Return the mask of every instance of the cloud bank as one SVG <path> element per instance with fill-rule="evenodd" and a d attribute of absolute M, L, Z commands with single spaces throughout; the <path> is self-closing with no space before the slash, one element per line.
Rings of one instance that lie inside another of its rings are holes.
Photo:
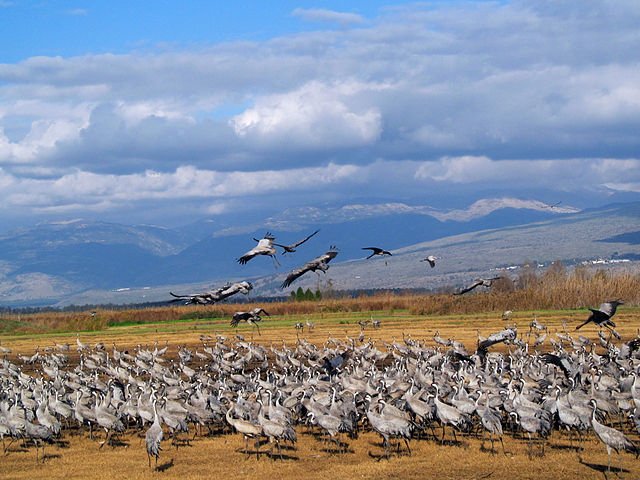
<path fill-rule="evenodd" d="M 338 23 L 343 29 L 305 32 L 258 42 L 232 42 L 176 51 L 60 57 L 33 57 L 14 64 L 0 64 L 0 218 L 100 211 L 125 214 L 138 206 L 157 210 L 181 205 L 193 214 L 216 214 L 260 198 L 260 205 L 278 207 L 292 201 L 310 204 L 329 200 L 346 202 L 354 196 L 381 196 L 390 201 L 429 194 L 433 198 L 449 195 L 483 196 L 487 192 L 512 195 L 525 190 L 529 196 L 540 190 L 606 197 L 613 192 L 636 194 L 640 191 L 640 136 L 636 133 L 640 118 L 640 6 L 636 1 L 540 2 L 414 4 L 382 10 L 376 18 L 317 9 L 296 9 L 290 14 L 305 21 Z"/>

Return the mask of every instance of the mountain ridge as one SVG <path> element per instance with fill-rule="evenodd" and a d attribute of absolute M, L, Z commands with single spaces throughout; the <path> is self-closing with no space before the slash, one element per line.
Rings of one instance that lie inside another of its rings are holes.
<path fill-rule="evenodd" d="M 340 255 L 332 263 L 330 271 L 337 279 L 335 289 L 380 288 L 412 285 L 422 288 L 432 288 L 456 281 L 461 282 L 465 276 L 505 262 L 520 263 L 526 258 L 526 245 L 520 240 L 526 237 L 532 252 L 541 252 L 539 246 L 545 244 L 544 236 L 553 233 L 556 244 L 576 242 L 585 250 L 583 254 L 571 248 L 557 249 L 552 242 L 546 247 L 550 254 L 578 258 L 601 255 L 640 255 L 639 247 L 606 239 L 632 234 L 640 223 L 640 202 L 616 204 L 572 213 L 550 212 L 550 208 L 527 209 L 508 207 L 492 210 L 489 214 L 465 221 L 449 219 L 442 221 L 411 209 L 402 214 L 367 215 L 356 220 L 316 225 L 322 232 L 299 247 L 297 253 L 278 257 L 283 266 L 275 270 L 270 259 L 258 257 L 242 267 L 235 260 L 255 245 L 252 237 L 261 238 L 266 230 L 266 224 L 236 235 L 190 235 L 183 230 L 152 226 L 130 226 L 97 221 L 94 230 L 90 222 L 78 220 L 38 226 L 0 237 L 0 304 L 13 304 L 35 300 L 53 303 L 74 303 L 83 298 L 90 302 L 91 292 L 145 289 L 145 296 L 159 298 L 166 285 L 180 286 L 214 283 L 237 279 L 255 279 L 257 292 L 266 295 L 281 295 L 278 285 L 286 272 L 325 252 L 331 244 L 339 245 Z M 440 278 L 435 282 L 421 281 L 422 271 L 416 270 L 415 258 L 439 247 L 448 258 L 438 263 Z M 363 261 L 365 246 L 379 246 L 392 251 L 391 267 L 381 268 L 380 260 Z M 302 230 L 276 231 L 278 243 L 293 243 L 312 231 L 312 226 L 300 222 Z M 470 251 L 474 246 L 483 248 L 490 260 L 475 259 Z M 499 252 L 519 251 L 499 262 Z M 311 280 L 301 279 L 300 286 L 317 284 L 314 275 Z M 456 263 L 451 259 L 462 254 L 466 261 Z M 203 219 L 206 223 L 222 227 L 215 220 Z M 360 280 L 377 275 L 378 280 L 365 282 Z M 483 246 L 494 241 L 494 250 Z M 348 274 L 349 267 L 360 273 Z M 30 284 L 36 276 L 38 280 L 30 289 Z M 389 212 L 386 206 L 376 210 Z M 109 295 L 95 293 L 96 298 Z"/>

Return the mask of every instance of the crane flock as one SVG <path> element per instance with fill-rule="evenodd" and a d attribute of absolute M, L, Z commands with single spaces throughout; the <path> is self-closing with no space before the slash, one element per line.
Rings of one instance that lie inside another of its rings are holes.
<path fill-rule="evenodd" d="M 468 437 L 490 434 L 492 454 L 495 442 L 505 435 L 525 435 L 529 441 L 528 455 L 533 458 L 535 442 L 541 456 L 552 431 L 576 433 L 580 441 L 575 448 L 580 456 L 583 436 L 592 431 L 607 450 L 611 468 L 611 451 L 638 453 L 638 449 L 628 432 L 640 432 L 640 337 L 617 346 L 608 342 L 606 355 L 597 355 L 591 342 L 573 338 L 568 331 L 556 332 L 553 350 L 543 355 L 527 341 L 529 334 L 509 325 L 504 330 L 479 337 L 473 353 L 459 341 L 437 335 L 420 340 L 403 335 L 403 342 L 327 338 L 321 347 L 300 337 L 294 345 L 266 346 L 218 336 L 208 337 L 194 353 L 184 345 L 149 348 L 139 345 L 132 351 L 87 344 L 76 337 L 79 365 L 74 368 L 63 345 L 57 344 L 57 350 L 21 357 L 23 365 L 14 364 L 5 357 L 0 363 L 0 434 L 6 454 L 5 437 L 36 445 L 36 461 L 44 460 L 44 445 L 57 442 L 71 431 L 85 432 L 92 439 L 100 429 L 105 435 L 100 447 L 119 448 L 111 440 L 127 432 L 143 432 L 150 466 L 162 456 L 163 425 L 171 435 L 172 446 L 180 447 L 179 435 L 206 428 L 221 435 L 230 427 L 245 438 L 244 454 L 282 458 L 282 443 L 296 444 L 300 426 L 306 425 L 326 437 L 326 454 L 345 454 L 348 445 L 364 427 L 379 434 L 385 447 L 378 458 L 390 458 L 392 442 L 403 443 L 409 456 L 412 442 L 423 441 L 460 446 Z M 262 308 L 237 316 L 237 321 L 258 320 Z M 506 353 L 493 350 L 500 343 L 509 347 Z M 261 450 L 262 441 L 271 443 L 269 453 Z M 250 438 L 254 443 L 252 452 L 248 444 Z M 370 322 L 362 322 L 362 332 Z"/>
<path fill-rule="evenodd" d="M 257 245 L 242 255 L 237 261 L 240 265 L 245 265 L 254 258 L 262 255 L 271 257 L 276 271 L 280 264 L 277 259 L 277 247 L 283 248 L 282 255 L 296 252 L 298 247 L 316 235 L 321 230 L 317 229 L 301 240 L 289 245 L 275 243 L 275 237 L 271 232 L 267 232 L 262 239 L 253 238 Z M 168 303 L 181 302 L 188 304 L 199 304 L 204 305 L 217 303 L 239 292 L 246 294 L 253 288 L 251 283 L 246 281 L 233 284 L 233 286 L 244 285 L 242 288 L 230 289 L 231 283 L 220 288 L 205 292 L 185 295 L 179 295 L 169 292 L 173 298 Z M 327 252 L 307 262 L 302 266 L 289 272 L 280 286 L 281 289 L 287 288 L 299 278 L 309 271 L 316 272 L 321 271 L 326 273 L 329 267 L 329 262 L 338 255 L 339 251 L 337 247 L 332 245 Z M 375 256 L 387 257 L 393 255 L 390 251 L 377 247 L 362 247 L 363 250 L 371 250 L 371 254 L 365 258 L 370 259 Z M 480 285 L 491 287 L 491 280 L 479 280 L 480 282 L 458 294 L 464 293 Z M 441 257 L 431 255 L 419 261 L 427 261 L 431 268 L 435 267 L 435 261 Z M 387 259 L 384 264 L 387 265 Z"/>
<path fill-rule="evenodd" d="M 237 338 L 201 336 L 201 352 L 193 352 L 185 345 L 150 349 L 139 345 L 131 352 L 97 342 L 93 347 L 76 336 L 78 366 L 70 364 L 68 342 L 29 356 L 17 355 L 23 366 L 9 361 L 10 348 L 0 347 L 0 434 L 6 454 L 5 437 L 35 444 L 37 462 L 45 460 L 44 445 L 58 442 L 71 431 L 87 432 L 91 440 L 95 431 L 105 430 L 99 449 L 108 444 L 114 449 L 113 438 L 131 432 L 144 433 L 148 464 L 154 456 L 156 469 L 164 438 L 163 426 L 171 435 L 172 446 L 179 450 L 179 434 L 202 433 L 202 426 L 223 435 L 228 426 L 245 439 L 244 454 L 260 457 L 262 441 L 270 442 L 269 458 L 282 458 L 282 443 L 296 444 L 300 425 L 319 432 L 326 438 L 326 453 L 345 454 L 349 442 L 363 427 L 379 434 L 385 449 L 378 457 L 390 459 L 392 441 L 402 442 L 411 456 L 411 441 L 445 442 L 450 427 L 449 445 L 461 445 L 465 438 L 489 434 L 493 454 L 495 439 L 499 439 L 505 454 L 503 435 L 527 435 L 531 459 L 535 440 L 541 455 L 552 431 L 568 431 L 571 445 L 574 431 L 578 435 L 577 453 L 582 452 L 582 436 L 591 432 L 605 445 L 609 458 L 607 473 L 611 470 L 611 450 L 618 452 L 622 472 L 621 450 L 638 455 L 638 448 L 625 432 L 640 432 L 640 337 L 617 346 L 611 342 L 612 335 L 620 339 L 611 320 L 621 300 L 602 303 L 577 330 L 589 323 L 611 331 L 608 338 L 599 331 L 599 344 L 607 350 L 605 355 L 596 354 L 593 341 L 579 334 L 576 340 L 566 330 L 552 339 L 546 328 L 534 317 L 527 333 L 510 326 L 485 338 L 479 334 L 474 354 L 455 338 L 445 339 L 437 331 L 432 339 L 414 340 L 403 334 L 403 343 L 365 340 L 366 327 L 381 328 L 380 319 L 361 320 L 359 339 L 328 337 L 321 347 L 297 335 L 296 344 L 266 347 Z M 213 304 L 238 293 L 247 295 L 254 286 L 245 280 L 201 293 L 180 295 L 170 292 L 172 302 L 202 305 Z M 270 256 L 278 269 L 276 245 L 289 254 L 318 233 L 318 229 L 292 245 L 279 245 L 268 231 L 255 247 L 238 258 L 241 265 L 260 255 Z M 286 288 L 307 272 L 326 272 L 339 251 L 332 245 L 328 251 L 288 273 L 280 288 Z M 233 314 L 232 328 L 244 321 L 260 332 L 258 324 L 267 312 L 260 308 Z M 455 294 L 461 295 L 481 286 L 490 288 L 499 277 L 478 279 Z M 373 255 L 391 256 L 390 252 L 377 247 L 362 247 Z M 542 355 L 538 350 L 548 338 L 554 349 Z M 490 350 L 500 343 L 508 346 L 507 353 Z M 438 256 L 425 257 L 432 269 Z M 302 321 L 294 326 L 304 334 Z M 504 312 L 503 320 L 509 321 L 511 312 Z M 315 326 L 307 318 L 309 332 Z M 255 442 L 251 453 L 249 438 Z M 440 425 L 441 436 L 434 431 Z"/>

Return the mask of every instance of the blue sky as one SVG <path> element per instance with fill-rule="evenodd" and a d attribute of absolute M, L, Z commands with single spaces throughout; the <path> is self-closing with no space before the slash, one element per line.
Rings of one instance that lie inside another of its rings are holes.
<path fill-rule="evenodd" d="M 41 221 L 80 218 L 175 225 L 200 218 L 232 215 L 239 219 L 273 215 L 293 206 L 312 207 L 397 203 L 444 210 L 466 208 L 485 198 L 562 203 L 582 208 L 617 201 L 637 200 L 640 192 L 640 29 L 640 5 L 636 0 L 594 1 L 434 2 L 304 2 L 64 2 L 0 0 L 0 226 L 0 231 Z"/>
<path fill-rule="evenodd" d="M 351 2 L 352 7 L 344 8 L 345 2 L 282 1 L 278 2 L 253 1 L 233 2 L 187 0 L 183 2 L 171 1 L 96 1 L 88 2 L 3 0 L 1 4 L 0 58 L 5 62 L 17 62 L 33 56 L 72 56 L 107 53 L 124 54 L 134 50 L 140 51 L 212 45 L 221 42 L 264 41 L 274 37 L 330 27 L 342 27 L 339 23 L 295 13 L 296 9 L 310 11 L 322 9 L 360 16 L 362 24 L 375 19 L 380 9 L 403 3 L 390 1 Z"/>

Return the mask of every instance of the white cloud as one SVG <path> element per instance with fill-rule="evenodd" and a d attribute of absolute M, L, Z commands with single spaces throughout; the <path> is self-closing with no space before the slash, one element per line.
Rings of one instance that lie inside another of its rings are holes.
<path fill-rule="evenodd" d="M 183 200 L 191 198 L 227 198 L 265 195 L 276 192 L 312 192 L 334 185 L 357 180 L 358 167 L 330 164 L 325 167 L 285 170 L 280 171 L 270 170 L 250 172 L 219 172 L 207 170 L 199 170 L 191 166 L 180 167 L 170 174 L 151 171 L 127 175 L 108 175 L 79 171 L 52 180 L 44 179 L 18 179 L 0 170 L 0 186 L 4 187 L 0 195 L 3 204 L 34 208 L 40 212 L 67 211 L 87 209 L 98 210 L 129 205 L 148 200 Z M 208 207 L 209 213 L 225 211 L 225 202 L 215 202 Z"/>
<path fill-rule="evenodd" d="M 343 27 L 347 27 L 356 24 L 360 24 L 364 22 L 364 18 L 360 15 L 352 13 L 339 12 L 325 9 L 312 8 L 308 9 L 297 8 L 292 11 L 292 15 L 309 22 L 322 22 L 335 23 Z"/>
<path fill-rule="evenodd" d="M 625 182 L 620 182 L 616 183 L 605 183 L 604 185 L 612 190 L 624 192 L 629 192 L 640 193 L 640 182 L 627 183 Z"/>
<path fill-rule="evenodd" d="M 305 20 L 334 22 L 359 28 L 304 32 L 266 41 L 232 42 L 204 47 L 142 53 L 92 55 L 70 58 L 37 56 L 14 64 L 0 64 L 0 168 L 2 212 L 18 205 L 25 216 L 37 208 L 110 209 L 152 200 L 170 199 L 206 210 L 224 209 L 223 196 L 239 199 L 260 196 L 266 205 L 279 195 L 308 190 L 312 193 L 296 197 L 309 204 L 330 199 L 378 195 L 390 204 L 414 196 L 445 200 L 452 191 L 465 193 L 467 199 L 480 189 L 511 197 L 515 188 L 533 195 L 540 190 L 584 192 L 585 197 L 615 192 L 637 193 L 640 110 L 639 32 L 640 12 L 637 1 L 602 2 L 546 2 L 413 4 L 386 9 L 371 22 L 356 14 L 317 9 L 296 9 L 293 14 Z"/>
<path fill-rule="evenodd" d="M 530 185 L 554 187 L 561 190 L 568 190 L 603 187 L 617 179 L 622 175 L 629 179 L 640 179 L 640 159 L 607 159 L 533 160 L 493 160 L 487 157 L 461 156 L 463 157 L 445 157 L 436 162 L 425 162 L 420 164 L 415 171 L 415 179 L 450 184 L 463 184 L 482 183 L 486 185 L 503 185 L 508 184 L 513 187 L 525 185 Z"/>
<path fill-rule="evenodd" d="M 255 107 L 232 118 L 231 123 L 237 135 L 244 137 L 253 137 L 265 145 L 287 142 L 290 146 L 317 149 L 360 146 L 372 143 L 380 136 L 382 127 L 380 113 L 375 107 L 354 108 L 350 105 L 352 97 L 369 89 L 376 89 L 380 87 L 348 82 L 329 85 L 312 82 L 293 92 L 257 98 Z"/>

